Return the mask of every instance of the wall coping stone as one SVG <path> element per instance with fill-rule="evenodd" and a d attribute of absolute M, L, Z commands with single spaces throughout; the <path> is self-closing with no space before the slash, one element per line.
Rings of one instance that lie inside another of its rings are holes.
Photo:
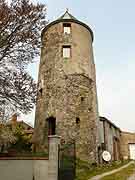
<path fill-rule="evenodd" d="M 0 160 L 49 160 L 49 158 L 47 157 L 0 157 Z"/>

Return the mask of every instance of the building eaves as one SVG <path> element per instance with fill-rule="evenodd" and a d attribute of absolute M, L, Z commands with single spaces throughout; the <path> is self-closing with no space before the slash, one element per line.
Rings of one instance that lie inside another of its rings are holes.
<path fill-rule="evenodd" d="M 113 123 L 111 121 L 104 117 L 99 117 L 100 119 L 100 121 L 106 121 L 107 122 L 115 128 L 119 130 L 121 133 L 121 129 L 118 127 Z"/>

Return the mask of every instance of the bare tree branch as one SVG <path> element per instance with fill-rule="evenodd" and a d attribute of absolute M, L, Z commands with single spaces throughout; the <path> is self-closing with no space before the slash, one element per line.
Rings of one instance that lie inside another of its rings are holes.
<path fill-rule="evenodd" d="M 41 29 L 45 27 L 47 23 L 46 20 L 46 6 L 42 4 L 35 4 L 27 0 L 12 0 L 9 5 L 6 0 L 0 0 L 0 112 L 5 111 L 5 109 L 11 109 L 11 111 L 18 110 L 24 113 L 30 112 L 34 105 L 36 97 L 36 84 L 32 77 L 28 74 L 26 70 L 29 63 L 33 62 L 33 58 L 39 56 L 40 40 L 40 35 Z"/>

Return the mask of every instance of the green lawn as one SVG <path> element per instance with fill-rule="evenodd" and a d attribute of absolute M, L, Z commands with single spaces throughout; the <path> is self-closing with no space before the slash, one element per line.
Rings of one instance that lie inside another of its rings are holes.
<path fill-rule="evenodd" d="M 100 180 L 127 180 L 128 177 L 134 173 L 135 173 L 135 164 L 132 164 L 130 165 L 126 168 L 125 168 L 122 170 L 114 174 L 107 176 L 104 177 Z"/>
<path fill-rule="evenodd" d="M 101 174 L 105 172 L 107 172 L 120 167 L 128 163 L 130 161 L 123 161 L 125 162 L 117 161 L 119 162 L 114 162 L 111 164 L 102 165 L 95 167 L 96 166 L 91 166 L 87 163 L 79 160 L 80 161 L 77 161 L 76 179 L 74 180 L 87 180 L 94 176 Z M 107 179 L 110 180 L 112 179 Z M 114 180 L 113 178 L 112 180 Z"/>

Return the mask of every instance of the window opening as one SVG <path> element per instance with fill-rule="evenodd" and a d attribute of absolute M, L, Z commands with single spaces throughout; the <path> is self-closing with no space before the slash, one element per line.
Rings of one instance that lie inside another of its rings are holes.
<path fill-rule="evenodd" d="M 63 26 L 64 30 L 64 34 L 70 34 L 71 32 L 71 24 L 67 23 L 64 23 Z"/>
<path fill-rule="evenodd" d="M 84 100 L 84 97 L 81 97 L 81 102 L 85 101 Z"/>
<path fill-rule="evenodd" d="M 39 91 L 41 94 L 42 96 L 42 91 L 43 91 L 41 87 L 39 90 Z"/>
<path fill-rule="evenodd" d="M 78 117 L 76 117 L 76 124 L 80 124 L 80 118 Z"/>
<path fill-rule="evenodd" d="M 71 46 L 67 45 L 68 46 L 63 46 L 63 58 L 70 58 L 71 56 Z"/>
<path fill-rule="evenodd" d="M 42 95 L 44 84 L 44 80 L 42 78 L 41 81 L 39 83 L 39 88 L 38 89 L 41 95 Z"/>
<path fill-rule="evenodd" d="M 48 135 L 55 135 L 56 133 L 56 118 L 52 117 L 50 117 L 47 119 L 48 123 Z"/>

